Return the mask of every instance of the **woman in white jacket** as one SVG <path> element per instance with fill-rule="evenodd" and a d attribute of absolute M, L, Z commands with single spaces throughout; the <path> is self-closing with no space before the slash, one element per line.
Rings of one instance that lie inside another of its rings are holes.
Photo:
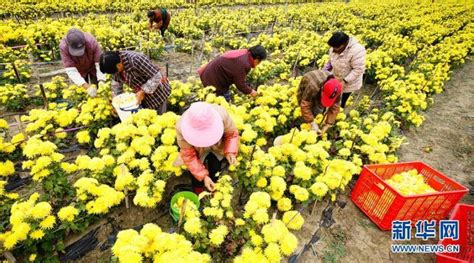
<path fill-rule="evenodd" d="M 324 69 L 332 71 L 336 78 L 343 83 L 343 92 L 341 100 L 341 107 L 344 108 L 346 103 L 352 92 L 359 90 L 362 86 L 363 80 L 363 75 L 365 71 L 365 57 L 366 53 L 365 49 L 354 37 L 350 37 L 343 32 L 334 32 L 328 43 L 330 47 L 329 54 L 330 58 Z"/>

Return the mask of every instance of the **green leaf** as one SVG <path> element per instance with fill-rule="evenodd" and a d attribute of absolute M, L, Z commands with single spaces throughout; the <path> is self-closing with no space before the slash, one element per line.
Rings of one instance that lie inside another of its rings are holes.
<path fill-rule="evenodd" d="M 53 251 L 53 246 L 51 242 L 52 241 L 47 240 L 49 241 L 45 241 L 41 243 L 41 248 L 46 251 L 50 251 L 49 252 Z"/>
<path fill-rule="evenodd" d="M 56 246 L 57 250 L 63 252 L 65 250 L 65 246 L 62 240 L 61 240 L 57 242 Z"/>
<path fill-rule="evenodd" d="M 44 189 L 48 192 L 52 190 L 53 189 L 53 185 L 52 181 L 49 180 L 45 180 L 43 183 L 43 185 Z"/>

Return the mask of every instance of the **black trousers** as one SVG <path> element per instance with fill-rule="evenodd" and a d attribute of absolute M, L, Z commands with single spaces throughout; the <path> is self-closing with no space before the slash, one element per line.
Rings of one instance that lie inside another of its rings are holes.
<path fill-rule="evenodd" d="M 346 93 L 342 93 L 341 103 L 341 107 L 344 108 L 345 108 L 346 103 L 352 93 L 353 92 L 348 92 Z"/>
<path fill-rule="evenodd" d="M 216 174 L 221 171 L 221 166 L 222 162 L 212 153 L 210 152 L 206 157 L 204 161 L 204 165 L 205 165 L 209 172 L 209 177 L 214 181 L 212 182 L 216 182 Z M 193 189 L 198 188 L 204 188 L 204 180 L 202 181 L 198 181 L 195 177 L 191 175 L 192 181 L 192 185 Z"/>

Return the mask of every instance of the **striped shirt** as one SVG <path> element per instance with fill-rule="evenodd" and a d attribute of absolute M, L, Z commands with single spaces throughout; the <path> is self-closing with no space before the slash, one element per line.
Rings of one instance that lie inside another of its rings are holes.
<path fill-rule="evenodd" d="M 116 73 L 112 77 L 112 90 L 115 96 L 116 95 L 123 93 L 123 83 L 125 83 L 137 92 L 145 87 L 144 86 L 148 87 L 155 82 L 156 79 L 161 80 L 157 82 L 154 90 L 144 89 L 147 94 L 142 102 L 143 107 L 157 110 L 166 102 L 171 92 L 171 88 L 167 79 L 161 75 L 160 69 L 145 55 L 134 51 L 119 51 L 120 56 L 124 67 L 124 71 Z"/>

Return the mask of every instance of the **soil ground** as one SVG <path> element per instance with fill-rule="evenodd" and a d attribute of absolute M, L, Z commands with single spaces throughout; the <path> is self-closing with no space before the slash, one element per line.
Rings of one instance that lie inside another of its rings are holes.
<path fill-rule="evenodd" d="M 473 187 L 468 183 L 474 181 L 474 116 L 471 110 L 474 106 L 474 62 L 471 57 L 460 69 L 455 70 L 450 81 L 446 85 L 443 93 L 435 97 L 435 102 L 424 115 L 426 119 L 422 126 L 405 132 L 406 142 L 399 151 L 400 161 L 411 161 L 420 160 L 467 187 Z M 297 252 L 310 241 L 317 228 L 319 240 L 303 254 L 299 258 L 298 262 L 424 262 L 435 262 L 435 254 L 396 254 L 390 253 L 390 247 L 392 243 L 390 231 L 382 231 L 351 202 L 350 195 L 344 208 L 338 206 L 321 203 L 317 205 L 312 215 L 310 213 L 311 207 L 305 210 L 304 214 L 306 221 L 302 229 L 297 234 L 300 243 Z M 323 210 L 328 207 L 333 209 L 333 225 L 328 228 L 320 225 L 330 222 L 329 212 Z M 466 194 L 461 202 L 465 203 L 474 204 L 474 196 Z M 414 244 L 425 243 L 434 243 L 438 241 L 434 239 L 423 242 L 419 239 L 415 239 L 410 242 Z"/>

